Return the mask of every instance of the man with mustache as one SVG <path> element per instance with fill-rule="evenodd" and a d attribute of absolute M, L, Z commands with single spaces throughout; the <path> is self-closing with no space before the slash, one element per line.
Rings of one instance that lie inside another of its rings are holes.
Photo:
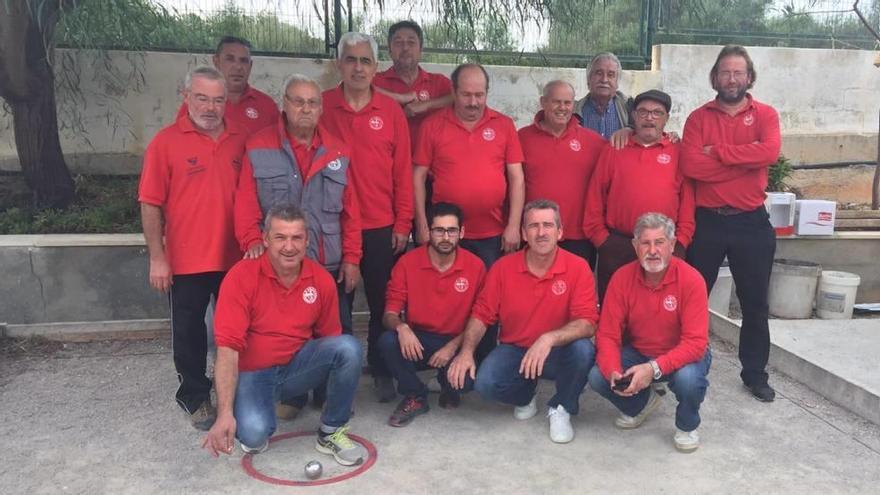
<path fill-rule="evenodd" d="M 553 200 L 559 205 L 562 224 L 575 227 L 565 232 L 559 246 L 586 259 L 592 268 L 595 268 L 595 248 L 585 236 L 582 229 L 585 201 L 588 194 L 588 187 L 599 156 L 605 144 L 601 137 L 591 130 L 582 127 L 572 113 L 574 102 L 574 89 L 570 83 L 558 79 L 545 84 L 540 101 L 541 109 L 536 115 L 533 123 L 520 129 L 518 133 L 525 157 L 523 164 L 525 183 L 526 201 L 544 198 Z"/>
<path fill-rule="evenodd" d="M 579 400 L 594 360 L 595 350 L 590 340 L 595 332 L 598 316 L 593 277 L 586 260 L 557 247 L 563 231 L 558 206 L 550 200 L 536 200 L 525 205 L 522 232 L 527 248 L 502 258 L 490 269 L 467 323 L 460 351 L 449 368 L 448 378 L 454 388 L 466 391 L 474 387 L 483 398 L 513 405 L 515 419 L 526 420 L 538 413 L 535 395 L 538 378 L 555 379 L 556 393 L 547 404 L 551 441 L 558 443 L 570 442 L 574 435 L 569 416 L 578 414 Z M 474 352 L 488 326 L 500 322 L 500 343 L 482 362 L 477 373 Z"/>
<path fill-rule="evenodd" d="M 149 278 L 151 286 L 162 293 L 170 293 L 173 359 L 180 383 L 176 396 L 178 404 L 188 413 L 195 429 L 207 430 L 213 424 L 216 414 L 210 399 L 211 380 L 206 377 L 207 331 L 204 319 L 211 295 L 216 298 L 223 275 L 241 256 L 233 231 L 233 204 L 247 132 L 225 117 L 226 89 L 224 76 L 214 68 L 198 67 L 188 74 L 184 82 L 187 113 L 177 118 L 176 122 L 158 132 L 146 149 L 139 189 L 143 230 L 149 254 Z"/>
<path fill-rule="evenodd" d="M 748 92 L 757 79 L 754 65 L 745 47 L 730 44 L 721 50 L 710 72 L 710 82 L 717 93 L 716 98 L 692 112 L 685 123 L 682 150 L 681 164 L 684 175 L 695 180 L 696 229 L 687 259 L 702 275 L 710 292 L 717 277 L 719 267 L 727 256 L 743 315 L 739 346 L 739 358 L 743 367 L 740 375 L 744 385 L 755 398 L 764 402 L 774 401 L 775 392 L 768 382 L 766 367 L 769 357 L 768 294 L 770 277 L 775 251 L 775 234 L 763 205 L 768 178 L 768 168 L 777 162 L 781 145 L 779 118 L 775 109 L 754 99 Z"/>
<path fill-rule="evenodd" d="M 404 113 L 397 102 L 375 90 L 372 84 L 377 68 L 378 46 L 375 40 L 367 34 L 349 32 L 340 37 L 336 65 L 341 77 L 341 85 L 323 92 L 323 112 L 319 123 L 352 148 L 351 173 L 361 210 L 363 255 L 360 267 L 370 313 L 367 357 L 379 402 L 390 402 L 395 396 L 393 381 L 376 345 L 384 329 L 382 322 L 385 305 L 385 291 L 396 257 L 406 249 L 413 218 L 413 177 L 409 131 Z"/>
<path fill-rule="evenodd" d="M 626 127 L 631 123 L 627 105 L 629 98 L 618 90 L 618 82 L 622 68 L 619 59 L 612 53 L 607 52 L 596 55 L 591 61 L 587 69 L 588 94 L 576 103 L 574 113 L 579 116 L 584 127 L 591 129 L 607 140 L 617 131 Z"/>
<path fill-rule="evenodd" d="M 663 213 L 677 223 L 676 255 L 683 258 L 694 231 L 694 193 L 691 181 L 684 178 L 679 169 L 679 144 L 671 141 L 664 131 L 671 106 L 671 99 L 668 94 L 657 90 L 649 90 L 635 97 L 632 119 L 635 125 L 635 132 L 622 149 L 617 149 L 610 145 L 606 146 L 592 177 L 584 215 L 583 230 L 599 251 L 597 274 L 600 302 L 602 301 L 611 276 L 618 268 L 635 259 L 635 254 L 630 247 L 636 219 L 645 212 L 652 211 Z"/>
<path fill-rule="evenodd" d="M 278 107 L 271 97 L 249 85 L 249 76 L 252 70 L 253 62 L 250 54 L 252 46 L 248 40 L 233 36 L 224 36 L 219 42 L 215 53 L 212 59 L 214 67 L 224 75 L 227 85 L 226 118 L 233 121 L 251 133 L 276 123 L 279 115 Z M 187 114 L 187 105 L 185 101 L 177 113 L 179 117 Z"/>
<path fill-rule="evenodd" d="M 671 219 L 660 213 L 651 212 L 640 216 L 635 224 L 635 238 L 631 241 L 638 258 L 619 269 L 612 279 L 605 298 L 596 339 L 597 352 L 596 365 L 590 372 L 589 381 L 591 388 L 612 402 L 621 413 L 614 424 L 621 429 L 637 429 L 661 402 L 651 383 L 665 380 L 678 401 L 675 417 L 674 445 L 680 452 L 691 452 L 699 448 L 700 407 L 709 384 L 707 377 L 712 359 L 708 344 L 708 298 L 705 284 L 699 272 L 672 254 L 676 243 L 675 226 Z"/>
<path fill-rule="evenodd" d="M 398 391 L 403 397 L 387 422 L 392 426 L 406 426 L 415 416 L 428 412 L 428 387 L 415 375 L 418 369 L 437 368 L 440 389 L 439 407 L 454 408 L 459 405 L 459 394 L 449 385 L 446 374 L 449 364 L 461 345 L 463 332 L 474 300 L 482 284 L 486 269 L 481 260 L 471 253 L 458 247 L 464 233 L 462 211 L 455 205 L 443 202 L 434 204 L 429 212 L 430 238 L 428 244 L 410 251 L 400 258 L 393 270 L 387 291 L 384 323 L 387 330 L 379 340 L 380 349 L 387 364 L 398 383 Z"/>

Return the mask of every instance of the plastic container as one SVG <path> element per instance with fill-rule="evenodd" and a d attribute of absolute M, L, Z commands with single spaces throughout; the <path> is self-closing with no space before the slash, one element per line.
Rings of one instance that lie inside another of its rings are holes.
<path fill-rule="evenodd" d="M 811 318 L 819 275 L 822 271 L 820 265 L 812 262 L 786 259 L 776 259 L 773 263 L 769 286 L 768 301 L 770 314 L 776 317 L 794 319 L 807 319 Z"/>
<path fill-rule="evenodd" d="M 732 276 L 728 265 L 724 263 L 719 269 L 716 281 L 709 296 L 709 308 L 714 311 L 724 316 L 729 316 L 730 299 L 732 292 Z"/>
<path fill-rule="evenodd" d="M 823 319 L 851 319 L 860 279 L 859 275 L 847 272 L 833 271 L 824 271 L 820 278 L 816 298 L 817 315 Z"/>

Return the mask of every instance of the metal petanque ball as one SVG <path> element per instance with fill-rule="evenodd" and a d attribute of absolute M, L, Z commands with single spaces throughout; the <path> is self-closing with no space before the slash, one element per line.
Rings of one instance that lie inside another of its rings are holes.
<path fill-rule="evenodd" d="M 312 460 L 305 465 L 304 470 L 305 476 L 309 479 L 313 480 L 319 478 L 322 474 L 323 469 L 321 463 L 315 460 Z"/>

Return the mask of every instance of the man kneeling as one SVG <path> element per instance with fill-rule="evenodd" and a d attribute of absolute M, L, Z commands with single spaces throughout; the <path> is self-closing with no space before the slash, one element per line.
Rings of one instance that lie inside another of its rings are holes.
<path fill-rule="evenodd" d="M 638 259 L 620 268 L 611 278 L 604 301 L 596 343 L 598 351 L 596 367 L 591 370 L 589 380 L 591 388 L 612 402 L 622 412 L 614 423 L 621 429 L 632 429 L 640 426 L 661 401 L 651 385 L 654 380 L 666 381 L 679 402 L 676 411 L 674 445 L 681 452 L 692 452 L 699 447 L 698 428 L 700 421 L 699 409 L 709 384 L 707 378 L 711 362 L 711 354 L 708 348 L 708 301 L 705 283 L 698 271 L 680 259 L 672 256 L 675 245 L 675 224 L 667 217 L 658 213 L 647 213 L 638 218 L 635 226 L 633 243 Z"/>
<path fill-rule="evenodd" d="M 274 402 L 299 396 L 321 384 L 328 382 L 328 394 L 318 433 L 316 449 L 335 458 L 342 465 L 362 464 L 367 455 L 364 447 L 352 441 L 346 434 L 353 401 L 361 371 L 361 348 L 354 336 L 341 334 L 336 285 L 333 277 L 316 262 L 305 258 L 308 238 L 306 221 L 300 209 L 290 205 L 275 205 L 265 216 L 264 233 L 265 254 L 258 258 L 242 260 L 229 271 L 222 284 L 215 315 L 215 339 L 217 346 L 215 380 L 218 402 L 218 417 L 202 444 L 215 456 L 232 451 L 234 437 L 238 438 L 245 453 L 263 453 L 276 427 Z"/>
<path fill-rule="evenodd" d="M 558 443 L 570 442 L 574 435 L 569 416 L 578 413 L 580 395 L 586 385 L 588 373 L 594 362 L 595 350 L 589 339 L 594 334 L 598 315 L 593 275 L 586 260 L 557 247 L 562 231 L 558 206 L 550 200 L 535 200 L 525 205 L 521 232 L 528 245 L 526 249 L 500 258 L 489 271 L 466 328 L 461 349 L 448 371 L 449 380 L 453 387 L 466 390 L 473 386 L 484 398 L 514 405 L 514 416 L 518 419 L 527 420 L 536 414 L 535 392 L 539 376 L 556 381 L 556 394 L 548 401 L 551 440 Z M 484 359 L 477 373 L 473 353 L 487 327 L 500 320 L 499 345 Z"/>

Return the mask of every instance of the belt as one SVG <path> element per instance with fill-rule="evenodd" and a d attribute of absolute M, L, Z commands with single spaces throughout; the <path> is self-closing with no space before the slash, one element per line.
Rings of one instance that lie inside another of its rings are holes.
<path fill-rule="evenodd" d="M 720 207 L 700 207 L 700 209 L 724 216 L 729 216 L 738 215 L 744 213 L 748 213 L 755 210 L 747 210 L 739 209 L 734 207 L 726 206 Z"/>

